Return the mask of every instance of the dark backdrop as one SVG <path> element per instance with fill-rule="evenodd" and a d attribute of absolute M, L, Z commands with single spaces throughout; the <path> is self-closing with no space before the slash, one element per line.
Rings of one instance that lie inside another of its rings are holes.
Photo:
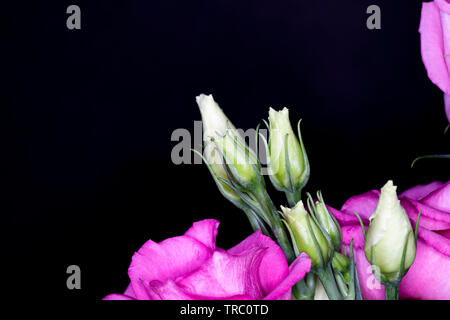
<path fill-rule="evenodd" d="M 108 293 L 123 291 L 128 283 L 127 270 L 132 254 L 149 238 L 158 241 L 184 232 L 194 220 L 213 217 L 221 221 L 218 245 L 227 249 L 252 232 L 243 214 L 222 198 L 204 166 L 171 164 L 171 133 L 177 128 L 193 129 L 193 121 L 201 119 L 194 97 L 200 93 L 212 93 L 237 127 L 252 128 L 267 116 L 269 106 L 290 108 L 292 119 L 303 118 L 302 131 L 311 162 L 310 192 L 321 188 L 329 204 L 339 208 L 349 196 L 382 186 L 389 179 L 393 179 L 401 191 L 411 185 L 449 178 L 448 163 L 443 160 L 424 160 L 411 170 L 411 161 L 418 155 L 448 151 L 449 139 L 443 133 L 446 123 L 441 92 L 428 79 L 420 57 L 419 25 L 421 2 L 408 0 L 308 1 L 197 1 L 85 1 L 20 1 L 1 4 L 2 53 L 2 136 L 6 138 L 2 150 L 3 165 L 2 184 L 2 233 L 6 238 L 1 261 L 8 271 L 1 282 L 13 285 L 11 295 L 33 292 L 35 298 L 98 300 Z M 82 30 L 69 31 L 66 27 L 66 6 L 77 3 L 82 9 Z M 66 290 L 66 267 L 72 264 L 80 265 L 82 273 L 82 290 Z M 382 30 L 366 29 L 366 7 L 377 3 L 382 9 Z M 284 204 L 284 198 L 271 190 L 276 204 Z"/>

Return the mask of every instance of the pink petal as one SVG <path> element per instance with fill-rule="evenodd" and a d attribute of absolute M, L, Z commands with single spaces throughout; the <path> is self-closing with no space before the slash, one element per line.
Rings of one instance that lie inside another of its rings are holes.
<path fill-rule="evenodd" d="M 347 246 L 350 246 L 351 241 L 353 238 L 353 247 L 356 248 L 364 248 L 364 244 L 365 242 L 364 237 L 361 226 L 359 224 L 357 225 L 353 225 L 343 226 L 341 227 L 342 231 L 343 239 L 342 243 Z"/>
<path fill-rule="evenodd" d="M 349 248 L 352 238 L 353 242 L 354 258 L 358 274 L 362 297 L 366 300 L 385 300 L 384 288 L 385 287 L 378 282 L 373 274 L 370 264 L 365 257 L 364 248 L 364 242 L 365 242 L 361 227 L 360 225 L 342 226 L 343 238 L 343 245 L 346 245 L 347 251 L 341 253 L 349 255 L 351 250 Z"/>
<path fill-rule="evenodd" d="M 253 247 L 237 255 L 232 255 L 221 249 L 217 248 L 212 257 L 197 270 L 176 282 L 187 292 L 193 295 L 213 297 L 219 299 L 225 298 L 230 296 L 245 295 L 252 297 L 254 299 L 262 299 L 264 295 L 260 286 L 258 273 L 263 256 L 266 249 L 262 247 Z"/>
<path fill-rule="evenodd" d="M 385 287 L 378 282 L 373 274 L 371 265 L 367 260 L 363 249 L 355 249 L 354 254 L 355 262 L 358 274 L 358 279 L 360 284 L 361 294 L 364 300 L 385 300 Z"/>
<path fill-rule="evenodd" d="M 378 201 L 380 192 L 377 190 L 372 190 L 360 195 L 354 196 L 348 199 L 344 204 L 341 209 L 341 211 L 350 215 L 354 215 L 355 210 L 360 216 L 364 223 L 369 222 L 369 218 L 376 208 Z"/>
<path fill-rule="evenodd" d="M 408 189 L 399 195 L 399 198 L 407 197 L 407 198 L 418 201 L 426 196 L 430 193 L 443 185 L 443 183 L 439 181 L 435 181 L 428 184 L 422 185 L 418 185 Z"/>
<path fill-rule="evenodd" d="M 449 239 L 450 239 L 450 230 L 444 230 L 440 231 L 438 231 L 436 232 L 443 236 Z"/>
<path fill-rule="evenodd" d="M 179 287 L 174 281 L 170 280 L 163 282 L 156 280 L 154 280 L 149 283 L 143 283 L 143 285 L 146 289 L 147 296 L 143 299 L 148 300 L 199 300 L 199 297 L 193 296 L 183 290 L 183 288 Z"/>
<path fill-rule="evenodd" d="M 446 47 L 444 42 L 447 42 L 447 46 L 450 45 L 449 33 L 444 34 L 443 29 L 450 29 L 449 20 L 444 18 L 447 14 L 443 10 L 441 15 L 440 9 L 446 9 L 449 4 L 442 0 L 438 0 L 431 2 L 423 3 L 419 31 L 421 35 L 421 45 L 422 59 L 428 73 L 430 80 L 446 93 L 450 95 L 450 76 L 447 64 L 450 58 L 444 55 L 450 53 Z M 446 37 L 446 41 L 444 41 L 444 36 Z"/>
<path fill-rule="evenodd" d="M 422 299 L 445 300 L 450 299 L 450 240 L 440 235 L 426 229 L 420 228 L 415 261 L 410 269 L 403 279 L 400 285 L 400 297 L 404 299 Z"/>
<path fill-rule="evenodd" d="M 330 206 L 327 205 L 327 207 L 331 214 L 335 215 L 334 216 L 341 225 L 354 224 L 359 223 L 359 221 L 357 217 L 353 212 L 353 214 L 349 214 L 342 212 L 339 210 L 335 209 Z"/>
<path fill-rule="evenodd" d="M 262 289 L 265 295 L 273 290 L 287 275 L 289 271 L 287 262 L 283 252 L 279 246 L 270 238 L 264 235 L 258 230 L 240 243 L 227 251 L 235 256 L 255 247 L 262 247 L 266 249 L 262 258 L 259 270 L 259 277 Z"/>
<path fill-rule="evenodd" d="M 428 230 L 424 228 L 419 228 L 418 233 L 419 237 L 429 246 L 431 247 L 438 252 L 448 257 L 450 257 L 450 241 L 446 238 L 442 236 L 435 232 Z M 450 269 L 447 270 L 450 272 Z"/>
<path fill-rule="evenodd" d="M 447 182 L 447 183 L 432 192 L 420 201 L 420 202 L 429 206 L 440 210 L 446 212 L 450 214 L 450 181 Z"/>
<path fill-rule="evenodd" d="M 119 294 L 110 294 L 106 296 L 101 300 L 136 300 L 133 298 L 125 295 Z"/>
<path fill-rule="evenodd" d="M 181 236 L 170 238 L 163 241 L 159 244 L 150 240 L 145 243 L 133 256 L 128 272 L 131 281 L 132 287 L 137 299 L 148 299 L 148 292 L 146 287 L 151 281 L 156 280 L 164 282 L 192 272 L 198 268 L 203 264 L 211 257 L 212 253 L 209 247 L 190 236 Z M 210 228 L 204 228 L 196 227 L 200 229 L 207 230 L 215 234 L 215 231 Z M 204 220 L 204 224 L 211 224 L 210 220 Z M 208 236 L 203 238 L 209 239 Z"/>
<path fill-rule="evenodd" d="M 415 225 L 417 218 L 418 213 L 421 212 L 420 220 L 419 222 L 420 226 L 432 230 L 443 230 L 450 229 L 450 213 L 445 212 L 431 207 L 421 203 L 417 201 L 406 199 L 402 199 L 401 202 L 402 205 L 406 211 L 410 219 L 413 223 Z"/>
<path fill-rule="evenodd" d="M 193 293 L 188 291 L 187 288 L 183 287 L 171 280 L 167 281 L 163 283 L 155 280 L 146 285 L 146 287 L 148 294 L 147 300 L 216 300 L 218 297 L 216 296 L 204 296 Z M 231 296 L 223 296 L 219 297 L 222 300 L 251 300 L 252 298 L 246 295 L 233 295 Z"/>
<path fill-rule="evenodd" d="M 130 283 L 127 287 L 124 293 L 124 295 L 125 295 L 132 298 L 136 298 L 136 297 L 133 290 L 131 283 Z"/>
<path fill-rule="evenodd" d="M 294 261 L 289 268 L 289 275 L 283 279 L 273 291 L 267 295 L 264 299 L 267 300 L 289 300 L 291 295 L 291 290 L 292 286 L 304 277 L 306 273 L 310 271 L 311 265 L 311 260 L 306 253 L 301 253 Z"/>
<path fill-rule="evenodd" d="M 219 221 L 212 219 L 208 219 L 200 221 L 194 223 L 191 228 L 186 231 L 185 235 L 193 238 L 201 242 L 206 246 L 212 251 L 214 251 L 216 244 L 216 238 L 218 231 L 218 227 L 220 223 Z"/>

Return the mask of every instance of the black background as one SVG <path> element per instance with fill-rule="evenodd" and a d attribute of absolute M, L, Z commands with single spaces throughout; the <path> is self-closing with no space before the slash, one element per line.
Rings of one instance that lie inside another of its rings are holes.
<path fill-rule="evenodd" d="M 311 178 L 306 190 L 321 189 L 327 202 L 338 209 L 350 195 L 381 187 L 388 179 L 393 179 L 400 191 L 410 186 L 435 180 L 449 180 L 447 160 L 424 160 L 411 170 L 410 165 L 414 157 L 425 154 L 448 152 L 449 138 L 443 134 L 446 124 L 441 91 L 429 81 L 420 56 L 419 26 L 421 2 L 408 0 L 282 1 L 173 1 L 21 1 L 2 4 L 0 13 L 3 59 L 1 100 L 4 171 L 2 175 L 2 263 L 7 269 L 1 283 L 11 285 L 8 293 L 18 298 L 31 293 L 33 298 L 97 301 L 110 292 L 123 292 L 128 282 L 127 269 L 132 255 L 148 238 L 157 241 L 183 233 L 195 220 L 214 218 L 221 220 L 217 245 L 228 249 L 252 232 L 243 214 L 221 197 L 204 165 L 175 165 L 171 163 L 172 131 L 180 127 L 193 131 L 193 120 L 201 120 L 194 96 L 211 92 L 237 128 L 252 128 L 268 116 L 268 107 L 289 107 L 292 121 L 303 118 L 302 131 L 311 164 Z M 82 290 L 66 289 L 66 267 L 72 264 L 80 265 L 82 273 Z M 366 8 L 372 4 L 380 5 L 382 14 L 382 30 L 368 30 Z M 71 3 L 81 6 L 82 30 L 68 30 L 66 9 Z M 284 204 L 284 197 L 268 186 L 277 205 Z"/>

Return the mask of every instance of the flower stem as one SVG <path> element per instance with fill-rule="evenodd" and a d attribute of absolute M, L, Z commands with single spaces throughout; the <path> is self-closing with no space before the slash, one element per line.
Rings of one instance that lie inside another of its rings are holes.
<path fill-rule="evenodd" d="M 275 218 L 273 222 L 272 230 L 276 239 L 276 240 L 282 249 L 284 253 L 289 264 L 295 260 L 295 255 L 292 246 L 281 222 L 280 219 Z"/>
<path fill-rule="evenodd" d="M 304 278 L 297 282 L 292 288 L 293 297 L 297 300 L 314 300 L 315 290 L 315 275 L 311 272 L 306 274 Z"/>
<path fill-rule="evenodd" d="M 295 260 L 295 254 L 292 246 L 284 226 L 281 221 L 280 217 L 276 208 L 266 190 L 264 187 L 254 190 L 254 194 L 256 198 L 257 198 L 261 208 L 260 209 L 265 212 L 270 219 L 270 227 L 274 236 L 276 241 L 283 251 L 289 264 Z"/>
<path fill-rule="evenodd" d="M 328 264 L 326 268 L 321 268 L 315 271 L 315 272 L 319 278 L 330 300 L 343 300 L 343 297 L 340 292 L 336 283 L 333 272 L 331 268 L 331 264 Z"/>
<path fill-rule="evenodd" d="M 385 294 L 386 300 L 398 300 L 399 296 L 399 290 L 398 286 L 392 285 L 387 285 L 386 283 L 385 288 Z"/>
<path fill-rule="evenodd" d="M 295 192 L 285 192 L 286 197 L 289 205 L 290 207 L 294 207 L 301 199 L 301 189 L 300 189 Z"/>
<path fill-rule="evenodd" d="M 243 208 L 242 210 L 243 210 L 247 217 L 253 230 L 256 231 L 260 229 L 263 234 L 267 236 L 269 236 L 269 233 L 264 224 L 260 219 L 258 219 L 257 215 L 250 209 Z"/>

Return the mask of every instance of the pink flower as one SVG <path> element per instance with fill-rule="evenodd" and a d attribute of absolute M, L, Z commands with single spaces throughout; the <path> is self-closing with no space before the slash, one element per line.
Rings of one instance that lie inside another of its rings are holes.
<path fill-rule="evenodd" d="M 184 235 L 167 239 L 159 243 L 148 240 L 133 256 L 128 272 L 131 282 L 124 294 L 109 294 L 104 300 L 194 300 L 221 299 L 291 299 L 291 287 L 305 275 L 310 269 L 311 261 L 306 254 L 302 254 L 288 267 L 286 259 L 281 249 L 274 241 L 257 231 L 236 246 L 228 250 L 224 250 L 216 247 L 216 238 L 219 222 L 215 220 L 203 220 L 195 223 Z"/>
<path fill-rule="evenodd" d="M 422 58 L 430 79 L 435 84 L 444 92 L 444 100 L 447 117 L 450 123 L 450 32 L 450 0 L 435 0 L 431 2 L 423 3 L 419 32 L 421 33 L 421 46 Z"/>
<path fill-rule="evenodd" d="M 402 205 L 406 211 L 414 227 L 417 216 L 420 210 L 421 214 L 419 223 L 418 242 L 415 261 L 403 279 L 400 285 L 400 298 L 407 299 L 450 299 L 450 181 L 446 183 L 435 182 L 425 185 L 420 185 L 407 190 L 398 196 Z M 370 265 L 364 254 L 364 238 L 354 211 L 360 215 L 365 225 L 368 226 L 369 218 L 378 203 L 379 190 L 373 190 L 366 193 L 352 197 L 346 201 L 340 211 L 329 207 L 331 211 L 342 225 L 343 237 L 343 245 L 349 245 L 354 238 L 355 258 L 363 299 L 384 299 L 384 287 L 376 281 L 372 273 Z"/>

